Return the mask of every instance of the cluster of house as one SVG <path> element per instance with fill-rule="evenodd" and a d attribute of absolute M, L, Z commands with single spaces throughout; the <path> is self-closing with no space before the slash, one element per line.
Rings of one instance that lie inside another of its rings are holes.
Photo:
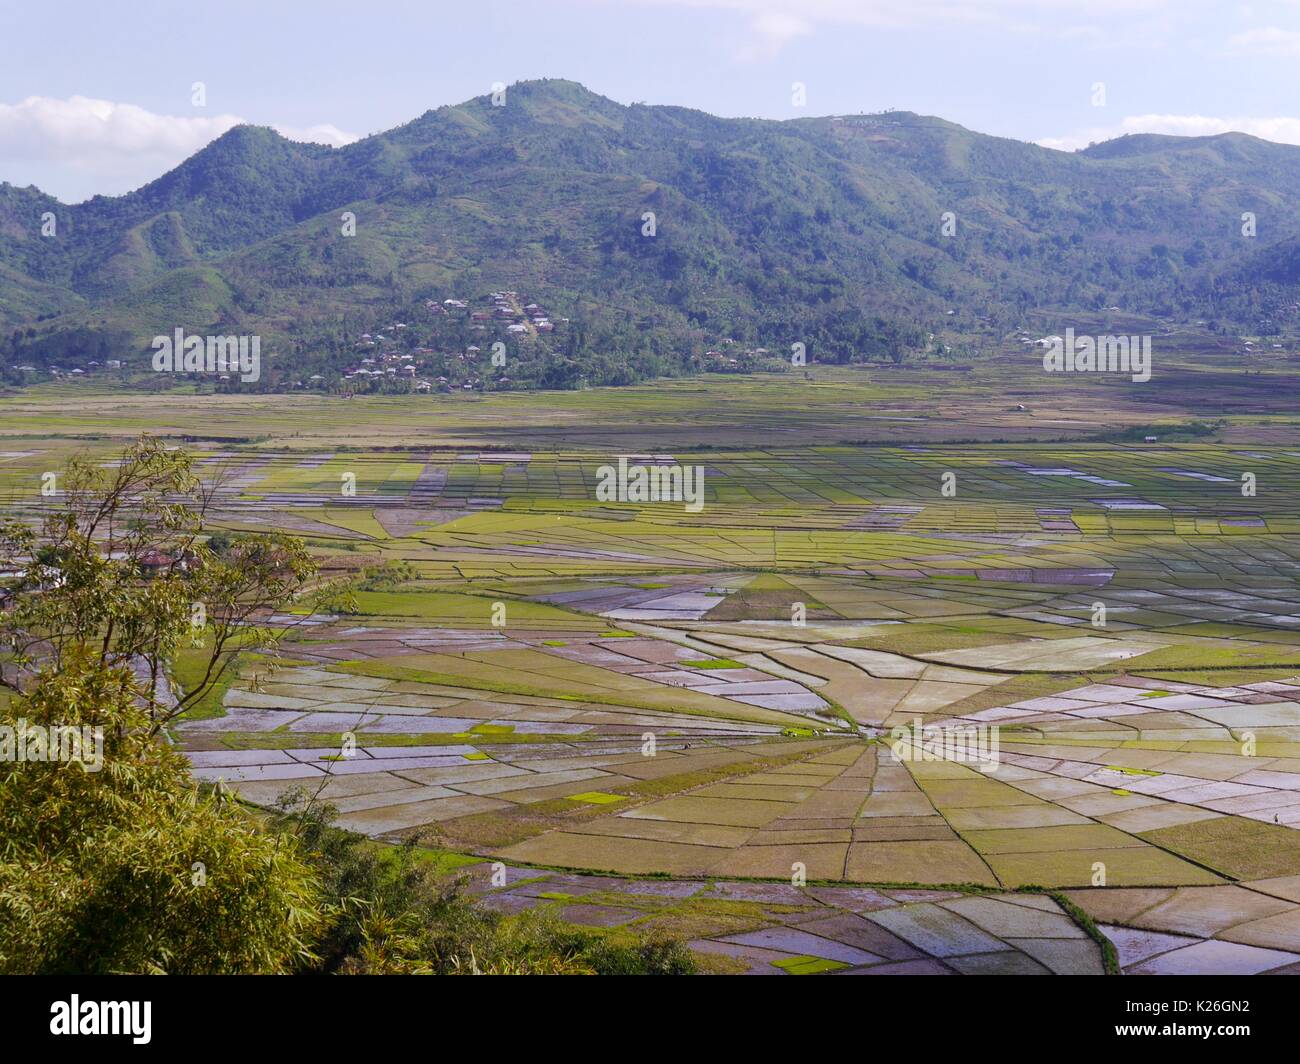
<path fill-rule="evenodd" d="M 431 349 L 421 346 L 406 352 L 392 350 L 376 350 L 375 354 L 361 359 L 358 365 L 352 366 L 345 370 L 343 379 L 361 382 L 389 377 L 416 379 L 418 384 L 429 383 L 418 379 L 420 371 L 426 364 L 426 357 L 436 354 Z M 363 333 L 354 347 L 363 350 L 377 349 L 398 336 L 407 328 L 406 323 L 394 322 L 386 330 L 393 335 Z M 308 380 L 314 382 L 324 379 L 319 375 L 314 375 Z"/>
<path fill-rule="evenodd" d="M 490 307 L 473 307 L 469 301 L 456 298 L 448 298 L 439 303 L 435 299 L 426 301 L 425 307 L 435 314 L 468 316 L 476 329 L 486 331 L 491 323 L 505 326 L 507 332 L 516 335 L 554 332 L 555 324 L 542 307 L 535 302 L 523 304 L 517 291 L 511 290 L 491 292 L 489 297 Z M 560 318 L 559 322 L 567 322 L 567 318 Z"/>
<path fill-rule="evenodd" d="M 135 560 L 141 575 L 146 579 L 151 579 L 163 574 L 185 574 L 201 568 L 202 560 L 194 550 L 182 549 L 171 551 L 148 549 L 137 556 Z M 35 589 L 44 592 L 61 587 L 66 582 L 67 576 L 58 566 L 42 564 L 35 567 Z M 0 609 L 8 609 L 18 600 L 18 590 L 12 585 L 0 587 Z M 0 579 L 11 579 L 22 575 L 23 570 L 18 568 L 0 569 Z"/>
<path fill-rule="evenodd" d="M 452 391 L 454 387 L 446 374 L 430 378 L 429 373 L 435 368 L 449 368 L 452 362 L 461 364 L 460 368 L 469 370 L 483 352 L 478 345 L 469 345 L 463 353 L 453 354 L 442 353 L 421 345 L 404 352 L 386 350 L 361 359 L 358 365 L 347 368 L 342 376 L 345 381 L 363 384 L 385 379 L 408 380 L 413 382 L 412 390 L 417 392 Z M 460 385 L 460 389 L 468 391 L 483 387 L 484 382 L 472 373 Z M 364 333 L 360 345 L 375 346 L 376 341 L 383 342 L 384 336 L 373 337 Z M 317 373 L 308 378 L 308 386 L 321 386 L 326 379 Z M 494 378 L 494 384 L 508 386 L 511 378 L 504 376 Z"/>
<path fill-rule="evenodd" d="M 52 378 L 60 379 L 73 379 L 92 374 L 100 370 L 116 371 L 121 369 L 123 364 L 121 360 L 109 360 L 102 362 L 96 360 L 91 360 L 83 367 L 76 367 L 69 369 L 57 366 L 50 366 L 48 370 Z M 25 364 L 14 367 L 18 372 L 39 372 L 38 368 L 32 365 Z"/>
<path fill-rule="evenodd" d="M 482 355 L 482 348 L 475 344 L 468 345 L 462 353 L 450 354 L 426 346 L 402 347 L 403 334 L 409 327 L 406 322 L 391 322 L 379 333 L 363 333 L 353 345 L 353 350 L 366 355 L 343 372 L 344 380 L 362 384 L 385 379 L 411 380 L 415 392 L 473 390 L 483 388 L 483 381 L 473 373 L 474 364 Z M 467 319 L 475 331 L 504 330 L 508 335 L 519 336 L 554 332 L 555 323 L 537 302 L 523 303 L 516 290 L 490 292 L 489 307 L 475 306 L 469 300 L 451 297 L 443 300 L 427 299 L 424 308 L 435 317 L 457 317 Z M 322 387 L 327 379 L 317 373 L 306 380 L 305 387 Z M 510 386 L 510 377 L 494 376 L 493 386 Z M 451 375 L 431 375 L 438 369 L 449 371 Z M 558 322 L 567 323 L 569 319 L 559 317 Z"/>
<path fill-rule="evenodd" d="M 1063 342 L 1059 335 L 1055 335 L 1033 338 L 1022 330 L 1017 338 L 1023 346 L 1028 347 L 1050 348 Z M 1266 346 L 1251 340 L 1242 340 L 1242 354 L 1251 355 L 1260 353 L 1266 350 L 1277 351 L 1284 351 L 1287 347 L 1282 343 L 1270 343 Z M 1162 334 L 1173 331 L 1168 325 L 1162 322 L 1161 327 Z M 1107 311 L 1118 311 L 1119 307 L 1106 307 Z M 1199 321 L 1195 324 L 1205 326 L 1207 322 Z"/>
<path fill-rule="evenodd" d="M 1254 341 L 1248 340 L 1243 341 L 1244 354 L 1256 354 L 1264 350 L 1263 345 L 1256 345 Z M 1285 349 L 1283 343 L 1272 343 L 1268 345 L 1270 350 L 1281 351 Z"/>
<path fill-rule="evenodd" d="M 706 365 L 710 368 L 720 368 L 726 366 L 738 366 L 741 360 L 731 353 L 715 349 L 710 349 L 705 352 Z M 722 345 L 730 347 L 735 345 L 736 341 L 730 338 L 726 338 L 721 341 Z M 754 349 L 754 354 L 766 354 L 766 349 Z M 751 353 L 746 351 L 737 352 L 741 355 Z"/>
<path fill-rule="evenodd" d="M 725 338 L 720 341 L 721 349 L 709 349 L 704 352 L 704 370 L 711 372 L 724 372 L 732 370 L 749 370 L 754 368 L 755 364 L 776 356 L 768 348 L 742 346 L 734 338 Z"/>
<path fill-rule="evenodd" d="M 151 549 L 143 552 L 136 560 L 143 575 L 147 577 L 155 576 L 165 572 L 174 572 L 185 573 L 201 567 L 201 560 L 196 553 L 188 549 L 174 552 Z"/>

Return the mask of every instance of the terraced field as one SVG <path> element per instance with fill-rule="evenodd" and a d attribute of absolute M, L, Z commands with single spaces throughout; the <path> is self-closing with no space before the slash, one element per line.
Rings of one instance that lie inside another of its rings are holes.
<path fill-rule="evenodd" d="M 1300 970 L 1300 436 L 1288 415 L 1236 416 L 1210 435 L 1132 441 L 942 443 L 943 439 L 1023 435 L 973 388 L 953 424 L 936 423 L 917 389 L 878 416 L 912 418 L 890 442 L 844 443 L 866 392 L 901 388 L 827 371 L 829 439 L 814 442 L 802 409 L 758 384 L 732 400 L 775 419 L 762 447 L 694 407 L 676 408 L 634 390 L 569 440 L 552 431 L 591 397 L 533 400 L 502 419 L 514 396 L 473 405 L 436 406 L 444 421 L 400 420 L 386 399 L 323 412 L 323 399 L 223 401 L 203 413 L 177 395 L 163 398 L 212 490 L 214 528 L 303 535 L 329 578 L 403 561 L 411 578 L 356 594 L 355 614 L 309 618 L 273 662 L 248 655 L 229 684 L 173 729 L 199 777 L 263 806 L 300 787 L 337 807 L 340 825 L 382 839 L 410 838 L 458 857 L 489 905 L 508 911 L 551 905 L 567 920 L 607 928 L 667 929 L 686 938 L 714 970 L 766 972 L 1255 972 Z M 114 412 L 87 403 L 41 434 L 42 405 L 15 406 L 0 461 L 0 503 L 8 513 L 40 514 L 42 476 L 76 450 L 112 463 L 139 399 Z M 642 463 L 700 466 L 704 505 L 600 501 L 601 470 L 626 452 Z M 240 424 L 242 439 L 195 438 L 186 418 L 214 433 Z"/>

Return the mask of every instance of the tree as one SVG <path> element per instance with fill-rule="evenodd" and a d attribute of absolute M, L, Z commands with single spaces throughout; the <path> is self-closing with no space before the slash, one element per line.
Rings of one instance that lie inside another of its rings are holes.
<path fill-rule="evenodd" d="M 145 437 L 135 444 L 112 473 L 75 458 L 63 476 L 60 503 L 35 529 L 13 522 L 0 531 L 0 568 L 18 572 L 2 589 L 9 606 L 0 616 L 0 677 L 10 693 L 0 708 L 0 972 L 279 972 L 297 969 L 312 959 L 311 944 L 323 922 L 319 882 L 292 835 L 269 829 L 223 793 L 202 793 L 190 776 L 188 762 L 163 739 L 159 731 L 215 681 L 239 647 L 274 643 L 276 636 L 258 617 L 292 600 L 315 572 L 303 547 L 288 537 L 237 537 L 220 559 L 199 542 L 207 499 L 185 456 Z M 207 603 L 202 682 L 173 699 L 163 678 L 177 652 L 198 639 L 194 603 Z"/>
<path fill-rule="evenodd" d="M 186 758 L 167 741 L 165 726 L 212 689 L 242 649 L 274 649 L 285 633 L 270 624 L 280 610 L 351 609 L 349 590 L 313 586 L 316 569 L 299 540 L 273 535 L 205 538 L 204 515 L 221 478 L 204 486 L 192 472 L 190 457 L 146 436 L 132 446 L 112 472 L 75 458 L 62 476 L 59 502 L 35 529 L 17 521 L 0 529 L 0 569 L 17 574 L 0 585 L 0 725 L 0 974 L 213 973 L 687 973 L 695 963 L 682 943 L 653 937 L 615 944 L 541 913 L 508 918 L 475 904 L 462 887 L 416 854 L 413 844 L 395 851 L 330 825 L 335 811 L 304 794 L 287 797 L 280 810 L 254 813 L 224 791 L 195 784 Z M 409 565 L 369 569 L 357 583 L 385 587 L 410 577 Z M 172 695 L 176 661 L 188 654 L 190 683 Z"/>
<path fill-rule="evenodd" d="M 311 588 L 317 569 L 300 539 L 280 534 L 230 536 L 220 533 L 205 542 L 205 516 L 223 480 L 220 471 L 205 485 L 193 472 L 191 457 L 146 435 L 133 444 L 111 471 L 76 456 L 54 480 L 57 503 L 35 528 L 17 521 L 0 526 L 0 568 L 17 573 L 3 590 L 14 604 L 0 618 L 0 644 L 9 650 L 0 660 L 0 686 L 21 695 L 46 672 L 61 673 L 73 659 L 100 672 L 123 668 L 136 676 L 153 735 L 198 701 L 228 673 L 239 650 L 275 651 L 283 637 L 320 607 L 336 606 L 336 588 Z M 186 690 L 174 693 L 167 669 L 183 654 L 191 659 Z M 294 621 L 276 628 L 269 621 L 282 606 L 307 602 Z"/>
<path fill-rule="evenodd" d="M 0 973 L 273 973 L 293 970 L 311 960 L 311 945 L 322 922 L 318 880 L 291 837 L 265 830 L 241 808 L 221 794 L 201 794 L 189 775 L 187 759 L 156 737 L 137 679 L 123 666 L 106 666 L 81 649 L 65 655 L 60 672 L 43 672 L 34 689 L 0 711 L 0 724 L 30 735 L 33 729 L 90 729 L 102 742 L 98 768 L 83 746 L 83 762 L 0 761 Z"/>

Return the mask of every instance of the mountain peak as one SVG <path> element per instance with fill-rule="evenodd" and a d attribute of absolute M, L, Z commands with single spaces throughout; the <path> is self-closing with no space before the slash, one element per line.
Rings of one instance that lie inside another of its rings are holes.
<path fill-rule="evenodd" d="M 580 83 L 572 80 L 547 78 L 521 81 L 505 86 L 503 95 L 490 91 L 459 106 L 507 120 L 524 116 L 535 122 L 575 125 L 593 122 L 600 124 L 621 124 L 627 107 L 592 91 Z"/>
<path fill-rule="evenodd" d="M 1119 159 L 1165 152 L 1186 152 L 1207 150 L 1235 158 L 1245 158 L 1278 151 L 1288 151 L 1296 147 L 1267 140 L 1239 131 L 1229 131 L 1221 133 L 1197 136 L 1151 133 L 1128 134 L 1088 146 L 1078 154 L 1098 159 Z"/>
<path fill-rule="evenodd" d="M 622 105 L 568 79 L 537 79 L 451 105 L 339 150 L 291 141 L 265 126 L 236 126 L 170 173 L 128 196 L 83 204 L 57 243 L 33 235 L 33 196 L 8 191 L 0 204 L 0 231 L 26 237 L 0 243 L 0 329 L 40 327 L 22 343 L 57 355 L 106 322 L 124 334 L 152 337 L 167 320 L 207 325 L 237 320 L 300 353 L 300 364 L 346 365 L 359 328 L 420 322 L 427 306 L 513 289 L 560 321 L 581 322 L 586 339 L 520 325 L 508 338 L 537 353 L 562 343 L 617 353 L 594 380 L 628 380 L 626 358 L 684 368 L 726 337 L 776 351 L 794 330 L 829 361 L 898 355 L 943 330 L 969 344 L 1025 326 L 1036 306 L 1074 315 L 1115 303 L 1168 317 L 1174 293 L 1214 292 L 1213 308 L 1195 303 L 1195 313 L 1234 323 L 1259 321 L 1257 274 L 1228 274 L 1241 239 L 1223 216 L 1300 196 L 1300 151 L 1237 134 L 1192 139 L 1141 134 L 1092 148 L 1082 157 L 971 131 L 939 118 L 901 111 L 777 121 L 718 117 L 680 107 Z M 490 337 L 501 308 L 475 308 L 456 344 Z M 1268 240 L 1300 239 L 1300 225 L 1280 211 Z M 1231 205 L 1191 193 L 1210 180 L 1233 191 Z M 961 218 L 956 241 L 941 236 L 940 217 Z M 341 232 L 345 212 L 357 223 L 354 234 Z M 659 228 L 653 240 L 643 230 L 649 215 Z"/>

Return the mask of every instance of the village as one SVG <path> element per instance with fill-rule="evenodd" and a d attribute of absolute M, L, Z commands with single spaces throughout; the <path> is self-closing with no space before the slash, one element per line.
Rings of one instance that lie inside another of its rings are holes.
<path fill-rule="evenodd" d="M 493 291 L 482 304 L 455 297 L 426 299 L 423 307 L 433 320 L 429 326 L 413 330 L 410 323 L 396 320 L 379 333 L 362 333 L 353 345 L 353 351 L 365 355 L 346 367 L 341 375 L 345 392 L 385 390 L 388 381 L 410 381 L 408 390 L 418 393 L 510 389 L 513 381 L 506 371 L 508 350 L 555 330 L 555 324 L 537 302 L 523 302 L 515 290 Z M 427 344 L 439 342 L 444 349 L 466 332 L 483 334 L 482 342 L 465 344 L 460 351 L 440 350 Z M 306 380 L 307 387 L 326 388 L 330 383 L 324 375 L 314 374 Z"/>
<path fill-rule="evenodd" d="M 556 316 L 533 297 L 505 288 L 478 295 L 428 296 L 399 313 L 400 317 L 331 349 L 292 356 L 260 386 L 275 391 L 316 391 L 348 398 L 361 394 L 442 394 L 521 390 L 542 386 L 536 378 L 538 363 L 566 348 L 564 336 L 572 323 L 569 317 Z M 782 347 L 770 348 L 728 336 L 702 341 L 683 357 L 682 367 L 688 372 L 731 374 L 780 371 L 819 361 L 816 350 L 805 350 L 804 361 Z M 1262 322 L 1255 337 L 1219 333 L 1216 323 L 1204 321 L 1177 323 L 1166 318 L 1145 322 L 1161 338 L 1192 332 L 1241 357 L 1247 373 L 1274 359 L 1294 358 L 1295 340 L 1275 332 L 1271 321 Z M 139 375 L 139 363 L 125 355 L 121 358 L 94 358 L 79 364 L 12 365 L 5 374 L 7 384 L 22 386 L 38 383 L 42 378 L 61 383 L 112 379 L 129 380 Z M 1049 349 L 1063 340 L 1056 334 L 1042 336 L 1019 327 L 1001 338 L 1003 351 Z M 193 374 L 200 388 L 208 386 L 218 393 L 244 391 L 237 374 Z M 953 350 L 930 333 L 928 338 L 941 358 L 951 358 Z M 1119 306 L 1106 306 L 1105 314 L 1122 315 Z"/>

